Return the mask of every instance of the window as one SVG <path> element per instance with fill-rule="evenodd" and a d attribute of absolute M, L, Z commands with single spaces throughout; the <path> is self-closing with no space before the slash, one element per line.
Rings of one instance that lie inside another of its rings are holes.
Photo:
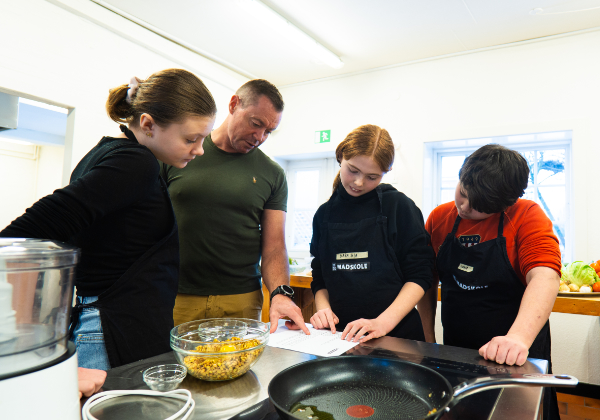
<path fill-rule="evenodd" d="M 288 209 L 286 223 L 286 243 L 288 251 L 296 251 L 307 257 L 309 253 L 309 246 L 312 236 L 312 223 L 314 215 L 320 205 L 327 201 L 331 194 L 332 184 L 336 171 L 335 158 L 295 161 L 287 161 L 286 166 L 288 189 Z"/>
<path fill-rule="evenodd" d="M 454 193 L 458 180 L 458 173 L 466 157 L 482 145 L 493 143 L 500 144 L 520 152 L 527 160 L 530 170 L 529 182 L 523 198 L 534 201 L 540 205 L 553 224 L 555 233 L 559 240 L 563 261 L 570 261 L 572 257 L 573 242 L 570 215 L 570 193 L 570 159 L 571 131 L 556 132 L 453 141 L 448 141 L 426 144 L 426 171 L 432 174 L 425 182 L 432 186 L 425 188 L 424 212 L 429 213 L 435 206 L 454 200 Z"/>

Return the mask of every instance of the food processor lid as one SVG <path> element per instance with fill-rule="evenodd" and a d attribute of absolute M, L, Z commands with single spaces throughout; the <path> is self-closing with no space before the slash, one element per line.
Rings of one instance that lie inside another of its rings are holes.
<path fill-rule="evenodd" d="M 74 266 L 78 261 L 80 252 L 79 249 L 70 245 L 57 241 L 41 239 L 17 238 L 0 238 L 0 272 L 12 271 L 19 270 L 19 265 L 12 265 L 15 263 L 35 264 L 36 268 L 55 268 L 69 266 Z"/>

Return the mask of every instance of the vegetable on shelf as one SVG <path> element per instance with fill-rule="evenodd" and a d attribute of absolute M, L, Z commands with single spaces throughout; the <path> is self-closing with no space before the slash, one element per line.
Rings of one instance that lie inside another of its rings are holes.
<path fill-rule="evenodd" d="M 588 265 L 581 261 L 576 261 L 564 266 L 561 271 L 561 279 L 559 287 L 559 292 L 574 292 L 587 293 L 600 291 L 600 286 L 593 287 L 600 282 L 600 278 L 595 268 L 599 266 L 600 260 Z"/>

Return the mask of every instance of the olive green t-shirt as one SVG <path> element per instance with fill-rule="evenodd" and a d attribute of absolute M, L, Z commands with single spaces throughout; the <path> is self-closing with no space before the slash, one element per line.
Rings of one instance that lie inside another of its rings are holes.
<path fill-rule="evenodd" d="M 209 135 L 204 142 L 204 155 L 195 157 L 183 170 L 162 164 L 162 174 L 167 183 L 178 225 L 180 242 L 180 262 L 179 293 L 202 295 L 224 295 L 246 293 L 260 289 L 259 261 L 261 256 L 261 237 L 260 226 L 264 209 L 287 211 L 287 184 L 283 169 L 260 150 L 256 148 L 246 154 L 228 153 L 218 148 Z"/>

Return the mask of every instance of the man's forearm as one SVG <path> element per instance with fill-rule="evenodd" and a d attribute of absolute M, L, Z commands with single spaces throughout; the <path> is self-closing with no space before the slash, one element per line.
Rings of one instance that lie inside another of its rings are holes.
<path fill-rule="evenodd" d="M 289 285 L 290 283 L 288 254 L 284 245 L 283 247 L 271 250 L 262 255 L 261 269 L 263 280 L 269 291 L 271 292 L 280 285 Z"/>
<path fill-rule="evenodd" d="M 521 302 L 519 311 L 516 319 L 509 331 L 507 335 L 511 335 L 519 337 L 529 348 L 541 329 L 549 318 L 557 295 L 560 279 L 557 273 L 552 269 L 545 267 L 537 267 L 531 270 L 531 276 Z"/>

